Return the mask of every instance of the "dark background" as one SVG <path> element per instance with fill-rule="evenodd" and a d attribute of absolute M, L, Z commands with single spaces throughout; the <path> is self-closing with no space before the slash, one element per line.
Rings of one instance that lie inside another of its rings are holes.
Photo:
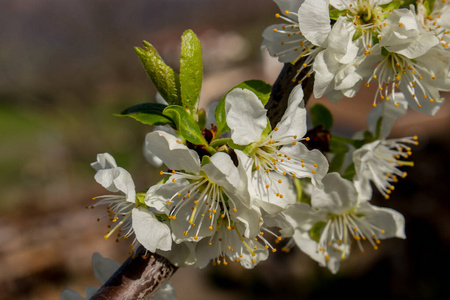
<path fill-rule="evenodd" d="M 260 49 L 261 34 L 265 27 L 276 22 L 277 7 L 271 0 L 167 0 L 163 1 L 73 0 L 2 0 L 0 6 L 0 299 L 57 299 L 65 286 L 84 294 L 86 286 L 97 284 L 90 266 L 92 253 L 97 251 L 120 262 L 127 258 L 128 245 L 104 239 L 107 222 L 95 220 L 104 213 L 102 209 L 86 210 L 91 198 L 106 193 L 93 179 L 94 172 L 89 165 L 98 153 L 108 152 L 115 156 L 118 164 L 131 172 L 138 188 L 144 188 L 156 182 L 157 170 L 148 164 L 142 156 L 142 143 L 146 133 L 152 129 L 129 119 L 120 119 L 112 115 L 134 104 L 155 101 L 155 91 L 132 48 L 147 40 L 155 46 L 169 65 L 178 68 L 180 37 L 184 30 L 193 29 L 202 41 L 205 70 L 201 106 L 218 99 L 237 83 L 250 79 L 261 79 L 273 84 L 281 66 Z M 449 105 L 445 104 L 433 119 L 411 111 L 399 121 L 392 132 L 393 136 L 419 135 L 420 145 L 413 148 L 415 167 L 407 169 L 409 175 L 398 183 L 390 200 L 384 200 L 377 196 L 373 201 L 378 205 L 394 208 L 405 215 L 407 240 L 384 240 L 377 252 L 368 248 L 365 255 L 354 250 L 337 275 L 332 275 L 298 250 L 286 255 L 280 251 L 252 270 L 246 270 L 235 264 L 200 270 L 190 268 L 178 270 L 172 280 L 180 300 L 187 299 L 322 299 L 326 297 L 410 299 L 437 299 L 443 297 L 447 277 L 450 233 L 449 176 Z M 325 99 L 311 100 L 326 104 L 335 113 L 335 131 L 348 136 L 365 127 L 366 114 L 370 111 L 373 91 L 363 88 L 356 98 L 343 100 L 336 106 Z"/>

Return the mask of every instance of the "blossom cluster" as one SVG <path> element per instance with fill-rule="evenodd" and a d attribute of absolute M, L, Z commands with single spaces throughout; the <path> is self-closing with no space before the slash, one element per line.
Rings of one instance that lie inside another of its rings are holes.
<path fill-rule="evenodd" d="M 409 159 L 413 146 L 418 144 L 418 137 L 388 138 L 394 123 L 411 108 L 428 115 L 436 114 L 444 100 L 439 93 L 450 90 L 450 60 L 448 46 L 450 27 L 450 7 L 445 0 L 426 1 L 354 0 L 274 0 L 281 10 L 275 15 L 285 23 L 269 26 L 263 33 L 263 46 L 283 63 L 294 65 L 298 70 L 291 80 L 298 83 L 289 94 L 285 112 L 276 124 L 272 124 L 265 107 L 271 96 L 271 85 L 258 80 L 249 80 L 234 87 L 220 100 L 206 110 L 198 108 L 202 77 L 201 47 L 193 31 L 183 33 L 179 75 L 166 65 L 153 46 L 146 42 L 136 51 L 158 92 L 159 102 L 139 104 L 119 114 L 155 127 L 145 137 L 143 152 L 149 163 L 160 169 L 161 182 L 137 191 L 130 173 L 118 166 L 113 156 L 107 153 L 99 154 L 92 166 L 96 171 L 95 180 L 113 194 L 97 197 L 94 206 L 105 205 L 107 212 L 103 217 L 110 218 L 112 225 L 104 238 L 114 236 L 118 240 L 131 238 L 131 254 L 140 245 L 167 258 L 173 265 L 200 267 L 238 262 L 245 268 L 252 268 L 269 257 L 270 253 L 297 247 L 334 274 L 355 247 L 363 251 L 368 247 L 378 249 L 381 240 L 394 237 L 405 238 L 404 216 L 392 209 L 371 204 L 374 192 L 389 200 L 394 190 L 394 183 L 407 174 L 402 168 L 414 165 Z M 332 115 L 323 105 L 313 104 L 308 111 L 302 84 L 305 80 L 314 80 L 314 98 L 325 96 L 335 102 L 344 97 L 354 97 L 362 83 L 375 86 L 373 108 L 367 119 L 367 128 L 349 138 L 332 134 Z M 307 128 L 310 120 L 314 128 Z"/>
<path fill-rule="evenodd" d="M 295 63 L 305 57 L 299 68 L 299 75 L 304 68 L 308 68 L 308 72 L 301 78 L 296 77 L 292 80 L 301 82 L 308 76 L 314 75 L 314 96 L 318 98 L 324 96 L 335 102 L 344 97 L 353 97 L 364 81 L 367 87 L 372 85 L 376 86 L 373 101 L 374 106 L 381 100 L 393 101 L 395 105 L 400 105 L 395 92 L 401 92 L 412 109 L 433 116 L 439 109 L 443 101 L 439 91 L 448 91 L 450 87 L 449 73 L 450 61 L 449 43 L 450 25 L 450 7 L 445 0 L 427 1 L 363 0 L 327 0 L 323 1 L 305 0 L 274 0 L 282 11 L 275 16 L 285 22 L 270 26 L 263 32 L 264 44 L 272 55 L 277 57 L 283 63 Z"/>

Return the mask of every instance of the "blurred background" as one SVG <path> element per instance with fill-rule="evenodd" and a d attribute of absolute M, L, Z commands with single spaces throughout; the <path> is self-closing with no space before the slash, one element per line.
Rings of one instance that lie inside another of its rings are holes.
<path fill-rule="evenodd" d="M 107 193 L 93 179 L 94 171 L 89 167 L 97 153 L 108 152 L 114 156 L 119 164 L 131 173 L 139 190 L 157 182 L 157 170 L 147 163 L 141 154 L 144 135 L 152 129 L 131 119 L 118 118 L 113 115 L 134 104 L 154 101 L 156 92 L 133 50 L 145 40 L 153 44 L 169 66 L 178 69 L 180 37 L 184 30 L 193 29 L 203 44 L 204 76 L 201 106 L 206 107 L 209 102 L 220 99 L 231 87 L 244 80 L 260 79 L 273 84 L 282 66 L 260 49 L 264 27 L 277 22 L 274 14 L 279 10 L 271 0 L 136 0 L 130 1 L 108 0 L 1 0 L 0 5 L 0 299 L 58 299 L 62 290 L 67 287 L 83 294 L 88 285 L 97 285 L 91 269 L 91 256 L 96 251 L 121 263 L 128 257 L 128 244 L 103 239 L 108 221 L 96 221 L 103 213 L 102 209 L 84 209 L 93 202 L 90 198 Z M 179 299 L 318 299 L 342 294 L 346 297 L 387 297 L 391 299 L 437 299 L 443 296 L 446 280 L 442 273 L 450 267 L 448 257 L 450 247 L 449 162 L 450 142 L 448 133 L 450 109 L 448 101 L 434 118 L 411 112 L 396 123 L 392 136 L 419 135 L 420 143 L 413 151 L 414 168 L 407 170 L 409 175 L 398 183 L 390 201 L 375 197 L 374 204 L 394 208 L 405 215 L 407 240 L 385 240 L 378 251 L 368 250 L 364 255 L 355 250 L 335 276 L 295 249 L 289 254 L 278 252 L 252 270 L 246 270 L 235 264 L 224 267 L 209 267 L 201 270 L 190 268 L 178 270 L 172 279 Z M 363 88 L 356 98 L 342 100 L 337 106 L 324 99 L 314 99 L 309 103 L 322 102 L 334 112 L 335 130 L 346 136 L 365 128 L 366 117 L 371 108 L 372 90 Z"/>

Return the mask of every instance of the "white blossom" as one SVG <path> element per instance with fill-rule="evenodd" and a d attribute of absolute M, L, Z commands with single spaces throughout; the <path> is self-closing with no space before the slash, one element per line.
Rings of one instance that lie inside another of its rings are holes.
<path fill-rule="evenodd" d="M 360 191 L 365 196 L 362 198 L 370 199 L 371 191 L 371 187 L 369 182 L 372 182 L 382 195 L 387 199 L 394 188 L 393 183 L 397 182 L 399 177 L 404 178 L 408 174 L 398 168 L 404 166 L 413 166 L 413 162 L 404 160 L 412 154 L 411 149 L 408 144 L 418 145 L 417 136 L 413 137 L 409 137 L 393 139 L 382 139 L 369 143 L 354 151 L 353 156 L 357 178 L 355 179 L 355 183 L 358 187 Z"/>
<path fill-rule="evenodd" d="M 292 81 L 297 81 L 301 84 L 306 78 L 312 76 L 308 71 L 303 78 L 296 79 L 303 69 L 310 67 L 319 49 L 316 45 L 310 42 L 302 33 L 300 29 L 298 11 L 300 6 L 303 5 L 304 0 L 274 0 L 277 4 L 281 13 L 276 13 L 275 17 L 282 20 L 286 23 L 272 25 L 266 28 L 262 34 L 264 39 L 262 45 L 264 47 L 268 49 L 270 55 L 277 57 L 280 62 L 294 64 L 300 59 L 304 59 L 303 63 L 298 70 Z"/>
<path fill-rule="evenodd" d="M 383 100 L 392 100 L 397 105 L 395 97 L 389 98 L 390 94 L 394 96 L 398 90 L 403 93 L 411 108 L 429 115 L 434 115 L 439 109 L 444 99 L 440 96 L 440 91 L 446 91 L 450 89 L 449 73 L 450 61 L 450 55 L 439 44 L 439 39 L 433 34 L 423 29 L 418 22 L 413 11 L 405 9 L 399 9 L 393 11 L 385 21 L 379 35 L 379 43 L 372 48 L 369 57 L 378 60 L 370 78 L 366 82 L 367 87 L 373 81 L 378 81 L 378 86 L 374 98 L 374 107 L 379 96 Z"/>
<path fill-rule="evenodd" d="M 312 184 L 321 187 L 321 178 L 328 172 L 328 162 L 324 155 L 316 149 L 311 151 L 300 141 L 310 139 L 303 137 L 306 133 L 306 111 L 303 100 L 303 92 L 301 86 L 297 85 L 290 94 L 288 101 L 288 106 L 283 116 L 276 126 L 271 131 L 266 116 L 266 110 L 261 102 L 255 94 L 249 90 L 237 88 L 230 92 L 225 99 L 225 107 L 227 114 L 227 123 L 231 130 L 231 138 L 236 145 L 246 145 L 244 152 L 251 158 L 244 162 L 245 168 L 252 170 L 251 181 L 257 194 L 258 204 L 270 213 L 275 213 L 290 204 L 290 200 L 285 198 L 283 192 L 287 188 L 283 184 L 293 178 L 311 178 Z"/>
<path fill-rule="evenodd" d="M 366 201 L 359 201 L 358 193 L 352 182 L 341 178 L 339 174 L 334 172 L 326 175 L 323 180 L 324 189 L 313 188 L 311 199 L 311 206 L 305 203 L 297 203 L 284 213 L 295 230 L 293 237 L 298 247 L 321 265 L 329 268 L 332 273 L 336 273 L 340 266 L 340 262 L 349 256 L 353 243 L 361 250 L 364 251 L 363 241 L 368 242 L 376 251 L 382 239 L 394 237 L 405 238 L 404 229 L 404 217 L 399 213 L 391 209 L 373 206 Z"/>
<path fill-rule="evenodd" d="M 228 154 L 221 152 L 216 153 L 209 158 L 204 157 L 202 164 L 197 153 L 184 145 L 175 137 L 163 132 L 152 132 L 147 135 L 146 146 L 161 159 L 172 171 L 160 173 L 170 176 L 164 184 L 156 185 L 148 190 L 145 201 L 149 206 L 154 207 L 166 214 L 170 220 L 173 241 L 178 244 L 183 243 L 195 243 L 195 260 L 197 266 L 203 267 L 211 260 L 217 263 L 222 261 L 239 259 L 241 264 L 245 267 L 252 267 L 262 259 L 268 258 L 265 246 L 254 248 L 257 243 L 253 240 L 259 235 L 261 215 L 258 208 L 254 206 L 248 188 L 246 173 L 241 167 L 236 167 Z M 241 259 L 240 255 L 252 259 Z"/>
<path fill-rule="evenodd" d="M 436 35 L 439 39 L 442 46 L 447 49 L 449 45 L 450 37 L 450 4 L 445 0 L 428 1 L 432 4 L 431 12 L 427 10 L 422 1 L 417 1 L 417 17 L 421 25 L 427 30 L 431 32 Z"/>
<path fill-rule="evenodd" d="M 97 161 L 92 163 L 91 166 L 98 171 L 95 176 L 95 180 L 111 192 L 118 192 L 118 194 L 101 196 L 93 198 L 100 201 L 89 207 L 93 208 L 100 205 L 106 205 L 107 213 L 98 219 L 99 220 L 105 217 L 109 217 L 113 225 L 109 232 L 104 236 L 107 240 L 113 233 L 117 233 L 116 241 L 123 239 L 127 239 L 136 233 L 136 239 L 132 241 L 130 253 L 134 253 L 139 242 L 148 250 L 153 252 L 157 249 L 170 250 L 171 246 L 170 230 L 168 226 L 156 218 L 153 212 L 137 200 L 135 186 L 130 174 L 125 169 L 118 167 L 113 157 L 107 153 L 97 155 Z"/>

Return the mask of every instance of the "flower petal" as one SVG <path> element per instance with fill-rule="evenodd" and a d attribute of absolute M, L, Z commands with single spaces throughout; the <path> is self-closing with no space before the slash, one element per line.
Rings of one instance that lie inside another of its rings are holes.
<path fill-rule="evenodd" d="M 221 186 L 228 190 L 233 192 L 238 187 L 240 179 L 238 170 L 234 164 L 230 156 L 223 152 L 219 152 L 211 156 L 211 163 L 206 164 L 201 168 L 205 173 L 211 182 L 213 182 L 220 186 Z"/>
<path fill-rule="evenodd" d="M 142 207 L 132 209 L 132 223 L 135 234 L 137 239 L 145 248 L 151 252 L 155 252 L 157 248 L 166 251 L 170 250 L 172 245 L 172 240 L 171 236 L 170 229 L 167 224 L 160 222 L 151 211 Z"/>
<path fill-rule="evenodd" d="M 97 161 L 90 164 L 96 171 L 103 169 L 109 169 L 117 167 L 117 165 L 115 159 L 108 153 L 104 153 L 102 154 L 97 154 Z"/>
<path fill-rule="evenodd" d="M 124 169 L 120 167 L 115 167 L 117 168 L 99 170 L 95 175 L 95 180 L 104 187 L 108 190 L 112 192 L 116 192 L 120 191 L 126 195 L 127 201 L 134 203 L 135 201 L 135 195 L 136 195 L 134 182 L 130 174 Z"/>
<path fill-rule="evenodd" d="M 366 221 L 375 227 L 380 229 L 385 232 L 377 236 L 381 239 L 385 239 L 394 237 L 401 238 L 406 238 L 405 231 L 405 220 L 403 215 L 396 211 L 392 209 L 388 208 L 379 207 L 372 205 L 367 202 L 362 202 L 357 210 L 358 213 L 364 214 Z"/>
<path fill-rule="evenodd" d="M 163 161 L 169 169 L 176 170 L 184 170 L 188 172 L 197 174 L 200 169 L 200 161 L 198 155 L 195 151 L 190 149 L 174 136 L 165 132 L 159 131 L 148 133 L 145 140 L 145 147 Z"/>
<path fill-rule="evenodd" d="M 329 11 L 329 0 L 316 1 L 318 0 L 305 0 L 303 4 L 300 7 L 298 13 L 299 24 L 303 35 L 312 43 L 318 46 L 323 45 L 327 38 L 331 30 Z"/>
<path fill-rule="evenodd" d="M 326 175 L 322 180 L 324 187 L 323 189 L 314 188 L 311 198 L 311 203 L 312 207 L 325 210 L 339 215 L 349 209 L 352 209 L 357 203 L 357 192 L 352 182 L 342 178 L 337 172 L 333 172 Z"/>
<path fill-rule="evenodd" d="M 103 257 L 102 255 L 97 252 L 95 252 L 92 257 L 92 263 L 94 274 L 97 279 L 102 286 L 115 272 L 120 266 L 120 264 L 113 260 L 112 259 Z"/>
<path fill-rule="evenodd" d="M 306 110 L 304 106 L 304 99 L 303 101 L 304 94 L 301 85 L 297 85 L 291 92 L 288 99 L 288 105 L 286 110 L 282 118 L 276 126 L 277 130 L 272 132 L 272 138 L 275 140 L 279 140 L 287 136 L 295 136 L 302 137 L 306 134 L 307 130 L 306 119 Z"/>
<path fill-rule="evenodd" d="M 234 143 L 241 145 L 246 145 L 260 140 L 262 132 L 266 128 L 267 124 L 266 110 L 261 102 L 255 94 L 249 90 L 245 89 L 237 88 L 228 93 L 225 99 L 226 119 L 227 123 L 231 130 L 231 137 Z"/>

